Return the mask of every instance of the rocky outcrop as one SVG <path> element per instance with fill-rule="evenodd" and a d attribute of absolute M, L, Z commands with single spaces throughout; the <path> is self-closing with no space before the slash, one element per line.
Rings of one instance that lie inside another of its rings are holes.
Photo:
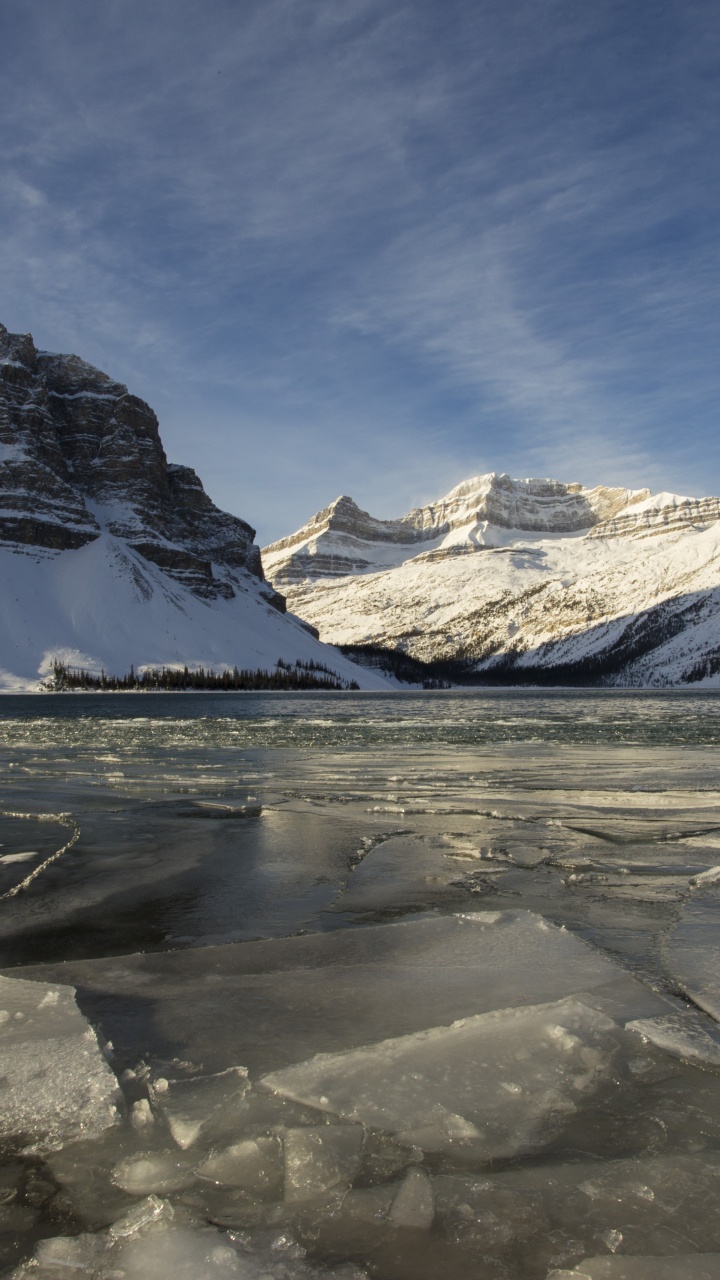
<path fill-rule="evenodd" d="M 651 536 L 686 530 L 704 530 L 720 520 L 720 498 L 708 497 L 696 499 L 663 492 L 640 502 L 610 518 L 606 518 L 589 531 L 588 536 L 605 539 L 630 535 L 634 537 Z"/>
<path fill-rule="evenodd" d="M 246 522 L 215 507 L 191 468 L 167 464 L 154 412 L 123 385 L 73 355 L 59 355 L 37 351 L 30 335 L 12 335 L 0 324 L 0 544 L 61 550 L 78 548 L 106 532 L 125 541 L 132 550 L 204 599 L 231 598 L 235 590 L 233 575 L 240 570 L 262 581 L 263 571 L 253 529 Z M 266 601 L 283 611 L 285 599 L 267 584 Z"/>

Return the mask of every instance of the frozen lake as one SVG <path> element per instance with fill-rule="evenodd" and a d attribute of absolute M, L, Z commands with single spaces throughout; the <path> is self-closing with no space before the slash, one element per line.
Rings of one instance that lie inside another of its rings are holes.
<path fill-rule="evenodd" d="M 61 695 L 0 697 L 2 800 L 0 843 L 0 964 L 5 977 L 32 981 L 0 995 L 0 1071 L 10 1096 L 0 1162 L 0 1268 L 39 1280 L 68 1276 L 148 1278 L 371 1276 L 381 1280 L 542 1280 L 556 1271 L 612 1280 L 720 1276 L 720 696 L 712 692 L 485 691 L 382 694 Z M 54 1048 L 77 1076 L 90 1044 L 72 1000 L 43 983 L 69 985 L 103 1045 L 124 1092 L 114 1124 L 101 1118 L 114 1081 L 97 1052 L 92 1105 L 52 1104 Z M 18 1037 L 25 1026 L 22 1052 L 37 1062 L 38 1117 L 22 1092 Z M 51 1004 L 68 1022 L 45 1025 Z"/>

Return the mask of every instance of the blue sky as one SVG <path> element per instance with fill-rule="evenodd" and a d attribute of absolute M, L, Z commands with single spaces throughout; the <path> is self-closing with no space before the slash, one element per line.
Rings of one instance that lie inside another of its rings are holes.
<path fill-rule="evenodd" d="M 195 466 L 214 500 L 257 526 L 261 543 L 289 532 L 342 492 L 383 517 L 439 496 L 462 478 L 488 470 L 701 494 L 720 491 L 718 428 L 720 389 L 720 15 L 714 0 L 281 0 L 35 0 L 4 6 L 0 148 L 0 321 L 50 350 L 74 351 L 123 381 L 155 407 L 169 459 Z"/>

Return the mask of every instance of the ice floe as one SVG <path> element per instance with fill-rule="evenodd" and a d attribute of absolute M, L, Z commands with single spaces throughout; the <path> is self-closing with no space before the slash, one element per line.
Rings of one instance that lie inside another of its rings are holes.
<path fill-rule="evenodd" d="M 0 1138 L 37 1151 L 56 1148 L 75 1138 L 97 1136 L 118 1120 L 117 1103 L 119 1096 L 117 1081 L 101 1051 L 95 1033 L 78 1009 L 73 988 L 0 977 Z"/>
<path fill-rule="evenodd" d="M 263 1086 L 301 1103 L 394 1135 L 401 1142 L 428 1152 L 452 1152 L 459 1147 L 482 1161 L 528 1154 L 546 1146 L 565 1120 L 611 1079 L 618 1043 L 613 1020 L 574 999 L 490 1013 L 336 1055 L 320 1055 L 304 1063 L 263 1077 Z"/>

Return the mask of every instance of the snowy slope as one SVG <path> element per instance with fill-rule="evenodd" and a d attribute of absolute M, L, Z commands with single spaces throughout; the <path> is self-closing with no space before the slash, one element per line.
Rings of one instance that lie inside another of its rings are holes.
<path fill-rule="evenodd" d="M 516 481 L 491 475 L 465 482 L 441 501 L 395 522 L 374 522 L 345 498 L 333 504 L 297 533 L 266 550 L 262 556 L 269 576 L 286 593 L 291 607 L 318 628 L 322 638 L 336 644 L 381 646 L 401 650 L 423 661 L 461 661 L 476 674 L 505 681 L 606 682 L 632 685 L 720 682 L 720 506 L 717 498 L 692 499 L 670 494 L 565 485 L 552 481 Z M 337 569 L 342 559 L 363 567 Z M 388 539 L 381 541 L 383 523 L 388 526 Z"/>
<path fill-rule="evenodd" d="M 177 665 L 213 667 L 218 672 L 226 667 L 273 668 L 278 659 L 322 662 L 347 681 L 355 680 L 364 688 L 388 688 L 388 681 L 356 667 L 336 650 L 317 641 L 293 614 L 281 614 L 263 599 L 262 584 L 249 578 L 237 581 L 234 598 L 205 601 L 172 580 L 112 535 L 104 534 L 80 549 L 56 552 L 0 549 L 0 579 L 3 591 L 3 608 L 0 617 L 0 689 L 36 689 L 40 678 L 50 674 L 54 660 L 92 671 L 125 674 L 133 663 L 136 669 Z"/>

